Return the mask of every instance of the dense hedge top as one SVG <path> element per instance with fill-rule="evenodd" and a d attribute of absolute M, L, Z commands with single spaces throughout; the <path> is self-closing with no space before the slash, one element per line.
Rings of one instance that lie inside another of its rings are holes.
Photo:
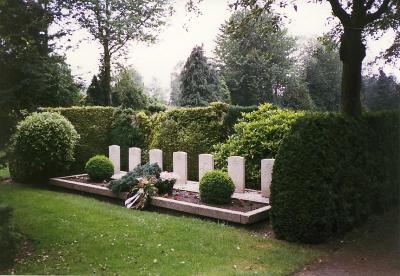
<path fill-rule="evenodd" d="M 80 135 L 80 140 L 77 146 L 75 155 L 76 161 L 72 169 L 72 172 L 77 173 L 83 173 L 85 165 L 89 158 L 97 154 L 103 154 L 108 155 L 108 147 L 110 144 L 110 130 L 114 119 L 113 115 L 116 109 L 117 108 L 111 107 L 88 106 L 86 107 L 54 108 L 42 108 L 41 111 L 57 112 L 64 116 L 72 123 L 76 130 Z"/>
<path fill-rule="evenodd" d="M 271 213 L 271 219 L 274 231 L 278 238 L 292 241 L 313 242 L 321 242 L 333 235 L 344 232 L 364 221 L 373 211 L 381 210 L 391 203 L 398 201 L 398 174 L 395 167 L 399 160 L 399 149 L 398 145 L 399 137 L 399 115 L 391 112 L 384 115 L 369 115 L 358 121 L 343 117 L 337 114 L 318 113 L 308 115 L 297 120 L 290 133 L 280 146 L 274 165 L 270 201 L 272 206 Z"/>

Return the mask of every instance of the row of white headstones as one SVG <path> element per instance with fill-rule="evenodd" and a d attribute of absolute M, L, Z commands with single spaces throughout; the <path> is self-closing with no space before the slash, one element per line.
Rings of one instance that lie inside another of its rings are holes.
<path fill-rule="evenodd" d="M 244 193 L 245 189 L 245 158 L 238 156 L 230 156 L 228 159 L 228 173 L 235 185 L 235 193 Z M 178 152 L 173 152 L 173 171 L 177 176 L 178 178 L 176 183 L 182 185 L 186 184 L 188 180 L 187 161 L 187 153 L 180 151 Z M 261 194 L 265 197 L 270 197 L 270 187 L 272 179 L 272 171 L 274 163 L 274 159 L 261 159 Z M 198 158 L 199 168 L 199 181 L 205 173 L 214 169 L 214 162 L 213 155 L 209 154 L 200 154 Z M 120 174 L 120 146 L 116 145 L 111 145 L 109 148 L 109 158 L 114 166 L 114 174 Z M 129 163 L 128 170 L 131 171 L 139 165 L 141 165 L 141 149 L 136 147 L 131 147 L 129 150 Z M 163 167 L 163 154 L 161 149 L 151 149 L 149 152 L 149 163 L 152 164 L 157 163 L 162 171 Z"/>

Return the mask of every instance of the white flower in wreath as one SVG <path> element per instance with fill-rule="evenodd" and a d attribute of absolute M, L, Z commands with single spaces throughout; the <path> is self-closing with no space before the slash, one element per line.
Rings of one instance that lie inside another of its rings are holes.
<path fill-rule="evenodd" d="M 178 178 L 179 180 L 179 176 L 176 174 L 172 172 L 169 172 L 165 171 L 160 173 L 160 178 L 164 181 L 168 181 L 175 180 L 175 182 Z"/>

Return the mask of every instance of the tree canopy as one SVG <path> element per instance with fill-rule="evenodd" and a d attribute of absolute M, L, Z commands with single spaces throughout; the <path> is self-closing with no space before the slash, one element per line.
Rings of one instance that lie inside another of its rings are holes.
<path fill-rule="evenodd" d="M 212 102 L 221 101 L 227 101 L 229 96 L 230 95 L 226 95 L 226 90 L 221 89 L 221 83 L 217 72 L 212 64 L 210 64 L 204 54 L 203 47 L 201 46 L 195 46 L 192 51 L 186 62 L 180 75 L 180 88 L 181 92 L 179 102 L 179 106 L 205 106 Z"/>
<path fill-rule="evenodd" d="M 20 110 L 32 111 L 41 106 L 69 106 L 77 103 L 80 99 L 79 88 L 71 74 L 69 66 L 65 63 L 64 58 L 54 53 L 54 39 L 61 36 L 60 31 L 50 35 L 48 31 L 50 25 L 58 18 L 61 6 L 57 6 L 58 2 L 54 1 L 34 1 L 12 0 L 2 0 L 0 4 L 0 66 L 1 70 L 0 79 L 0 118 L 4 133 L 0 136 L 7 138 L 10 130 L 20 116 Z"/>
<path fill-rule="evenodd" d="M 361 113 L 361 99 L 360 95 L 361 87 L 361 77 L 362 63 L 365 57 L 365 39 L 367 35 L 377 40 L 385 31 L 390 29 L 394 30 L 396 38 L 391 46 L 386 51 L 384 56 L 389 60 L 399 58 L 400 40 L 400 2 L 397 0 L 318 0 L 314 2 L 329 2 L 333 15 L 337 18 L 340 23 L 334 26 L 332 33 L 340 38 L 340 58 L 343 64 L 343 71 L 341 85 L 341 109 L 344 114 L 355 117 L 359 117 Z M 235 0 L 230 2 L 232 7 L 236 9 L 243 7 L 250 10 L 249 15 L 239 24 L 233 25 L 232 29 L 236 32 L 243 31 L 242 26 L 247 22 L 253 18 L 257 18 L 265 12 L 270 12 L 277 7 L 292 7 L 297 9 L 297 4 L 299 0 Z"/>
<path fill-rule="evenodd" d="M 277 16 L 273 14 L 262 13 L 258 18 L 250 18 L 244 21 L 250 13 L 246 11 L 238 11 L 233 14 L 227 23 L 222 25 L 220 34 L 217 39 L 216 52 L 220 73 L 224 78 L 231 93 L 232 103 L 240 105 L 256 105 L 267 102 L 277 105 L 281 105 L 308 109 L 311 105 L 310 98 L 302 74 L 298 70 L 294 53 L 296 49 L 296 39 L 287 35 L 286 29 L 276 22 Z M 241 33 L 232 32 L 231 27 L 241 23 Z M 292 106 L 289 99 L 295 100 Z"/>
<path fill-rule="evenodd" d="M 171 5 L 171 0 L 143 0 L 139 1 L 133 0 L 73 0 L 74 16 L 83 28 L 87 29 L 94 39 L 98 41 L 102 46 L 103 50 L 101 59 L 102 81 L 102 86 L 107 96 L 107 104 L 111 104 L 112 100 L 111 93 L 111 74 L 112 60 L 117 56 L 123 54 L 128 43 L 132 41 L 137 41 L 154 42 L 160 27 L 165 24 L 165 19 L 172 11 Z"/>
<path fill-rule="evenodd" d="M 98 76 L 94 75 L 90 84 L 86 91 L 86 104 L 93 105 L 103 106 L 106 105 L 106 96 L 100 82 Z"/>
<path fill-rule="evenodd" d="M 148 103 L 148 96 L 144 93 L 144 89 L 141 83 L 137 83 L 138 77 L 134 77 L 138 74 L 134 69 L 130 68 L 121 68 L 118 73 L 115 77 L 115 82 L 112 88 L 113 102 L 113 106 L 120 106 L 124 108 L 145 109 Z"/>
<path fill-rule="evenodd" d="M 342 72 L 342 65 L 339 56 L 338 49 L 332 45 L 332 42 L 318 40 L 312 42 L 307 46 L 304 54 L 305 58 L 305 63 L 304 67 L 305 71 L 305 80 L 306 80 L 310 95 L 314 103 L 317 110 L 324 111 L 340 111 L 340 84 Z M 329 46 L 325 44 L 329 42 Z"/>
<path fill-rule="evenodd" d="M 363 84 L 362 94 L 364 103 L 366 108 L 373 111 L 387 109 L 396 109 L 400 108 L 400 85 L 393 76 L 388 76 L 385 72 L 381 70 L 377 76 L 368 77 L 364 79 Z"/>

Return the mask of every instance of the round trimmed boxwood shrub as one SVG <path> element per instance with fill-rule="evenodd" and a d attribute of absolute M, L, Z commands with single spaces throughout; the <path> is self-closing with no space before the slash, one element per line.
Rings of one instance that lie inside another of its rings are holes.
<path fill-rule="evenodd" d="M 235 189 L 234 183 L 227 173 L 219 170 L 215 170 L 206 173 L 201 179 L 199 188 L 200 192 L 200 198 L 202 202 L 213 204 L 225 204 L 230 203 L 232 195 Z"/>
<path fill-rule="evenodd" d="M 103 155 L 97 155 L 91 158 L 90 158 L 86 164 L 85 169 L 86 172 L 89 176 L 91 180 L 96 181 L 102 181 L 110 179 L 111 177 L 114 173 L 114 167 L 112 163 L 109 158 Z"/>
<path fill-rule="evenodd" d="M 74 151 L 79 138 L 78 134 L 71 123 L 64 117 L 58 113 L 46 112 L 41 113 L 34 113 L 29 116 L 18 124 L 16 132 L 11 139 L 9 155 L 10 174 L 16 181 L 25 182 L 35 182 L 44 181 L 51 177 L 63 175 L 68 169 L 74 160 Z"/>

